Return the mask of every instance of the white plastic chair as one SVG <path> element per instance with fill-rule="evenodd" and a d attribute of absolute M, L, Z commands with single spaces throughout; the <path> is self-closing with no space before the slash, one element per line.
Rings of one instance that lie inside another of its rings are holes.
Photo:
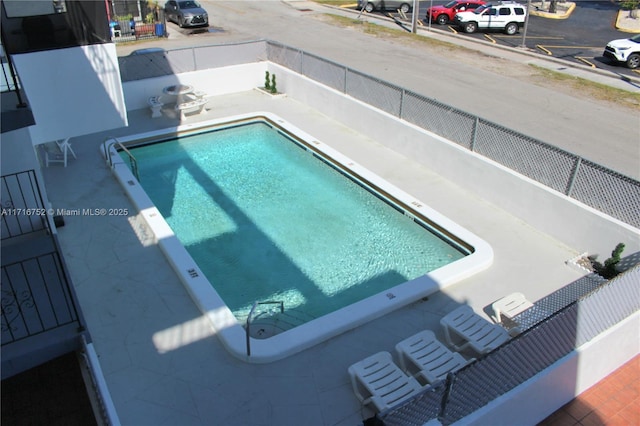
<path fill-rule="evenodd" d="M 389 352 L 383 351 L 366 358 L 350 366 L 348 370 L 356 397 L 365 405 L 372 404 L 378 412 L 392 407 L 418 393 L 423 388 L 416 379 L 404 373 L 394 362 Z"/>
<path fill-rule="evenodd" d="M 77 158 L 75 153 L 73 150 L 69 141 L 70 138 L 55 141 L 55 145 L 51 144 L 45 144 L 44 148 L 45 156 L 45 163 L 48 168 L 50 163 L 63 163 L 65 168 L 67 166 L 68 154 L 69 152 L 76 160 Z"/>
<path fill-rule="evenodd" d="M 503 316 L 509 320 L 513 320 L 514 317 L 530 308 L 534 306 L 522 293 L 516 292 L 502 298 L 491 304 L 494 314 L 493 318 L 496 323 L 502 323 L 502 318 Z"/>

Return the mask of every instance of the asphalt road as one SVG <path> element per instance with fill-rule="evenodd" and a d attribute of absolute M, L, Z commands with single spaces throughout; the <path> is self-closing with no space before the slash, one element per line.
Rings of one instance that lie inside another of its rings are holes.
<path fill-rule="evenodd" d="M 531 72 L 526 64 L 485 56 L 454 52 L 435 51 L 426 46 L 404 42 L 333 25 L 323 19 L 324 8 L 311 2 L 249 1 L 201 1 L 210 14 L 211 31 L 184 37 L 175 42 L 176 46 L 213 44 L 267 38 L 307 51 L 396 84 L 552 144 L 640 181 L 640 119 L 637 112 L 605 103 L 575 97 L 528 82 L 524 75 Z M 483 53 L 493 55 L 491 46 L 478 46 Z M 490 61 L 490 66 L 478 66 L 477 61 Z M 178 29 L 171 23 L 170 32 Z M 165 48 L 172 48 L 168 42 Z"/>
<path fill-rule="evenodd" d="M 513 47 L 521 46 L 523 41 L 527 47 L 543 56 L 548 55 L 575 63 L 579 63 L 630 76 L 640 76 L 639 74 L 618 64 L 613 64 L 602 56 L 604 48 L 608 41 L 616 39 L 629 37 L 630 33 L 625 33 L 615 28 L 615 22 L 619 9 L 619 4 L 604 0 L 575 1 L 576 7 L 567 19 L 550 19 L 532 15 L 530 17 L 526 36 L 523 40 L 523 32 L 513 36 L 508 36 L 499 31 L 480 31 L 473 34 L 466 34 L 454 26 L 450 25 L 441 26 L 435 23 L 431 24 L 434 29 L 454 32 L 458 31 L 462 36 L 482 40 L 490 40 L 501 45 Z M 447 1 L 439 0 L 430 1 L 421 0 L 418 17 L 428 26 L 428 22 L 424 20 L 427 8 L 432 4 L 437 5 L 443 4 Z M 391 16 L 400 17 L 394 11 Z M 375 13 L 382 15 L 379 11 Z"/>

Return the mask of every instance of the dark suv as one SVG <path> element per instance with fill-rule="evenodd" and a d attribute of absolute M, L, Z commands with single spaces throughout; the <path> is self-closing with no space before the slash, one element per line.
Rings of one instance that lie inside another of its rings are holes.
<path fill-rule="evenodd" d="M 439 5 L 428 8 L 425 19 L 436 22 L 441 25 L 445 25 L 454 19 L 456 13 L 460 12 L 473 10 L 486 3 L 482 0 L 453 0 L 443 5 Z"/>
<path fill-rule="evenodd" d="M 165 15 L 167 20 L 172 21 L 179 25 L 180 27 L 207 26 L 208 24 L 208 15 L 205 9 L 202 8 L 199 3 L 193 0 L 188 0 L 184 1 L 178 0 L 169 0 L 165 5 Z"/>

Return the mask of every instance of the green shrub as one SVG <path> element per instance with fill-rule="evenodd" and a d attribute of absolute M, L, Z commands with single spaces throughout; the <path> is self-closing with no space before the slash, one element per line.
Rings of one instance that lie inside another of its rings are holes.
<path fill-rule="evenodd" d="M 619 262 L 623 251 L 625 247 L 624 243 L 619 243 L 614 249 L 611 254 L 611 257 L 605 260 L 604 265 L 594 259 L 592 262 L 595 272 L 602 276 L 603 278 L 608 279 L 614 278 L 619 273 L 615 267 Z"/>

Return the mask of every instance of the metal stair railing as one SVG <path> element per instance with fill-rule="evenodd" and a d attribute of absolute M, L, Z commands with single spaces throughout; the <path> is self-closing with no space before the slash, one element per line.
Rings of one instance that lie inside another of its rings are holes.
<path fill-rule="evenodd" d="M 104 141 L 103 145 L 105 152 L 105 156 L 108 161 L 109 167 L 113 168 L 113 161 L 111 147 L 117 146 L 121 150 L 127 154 L 129 161 L 130 169 L 136 178 L 140 183 L 140 177 L 139 177 L 137 160 L 133 155 L 117 138 L 113 137 L 109 137 Z M 106 142 L 113 141 L 110 143 Z"/>
<path fill-rule="evenodd" d="M 284 301 L 266 301 L 264 302 L 255 302 L 252 307 L 247 317 L 245 329 L 246 335 L 246 340 L 247 356 L 251 356 L 250 339 L 250 332 L 251 320 L 256 309 L 260 305 L 265 305 L 269 304 L 274 305 L 279 305 L 281 313 L 284 313 Z"/>

